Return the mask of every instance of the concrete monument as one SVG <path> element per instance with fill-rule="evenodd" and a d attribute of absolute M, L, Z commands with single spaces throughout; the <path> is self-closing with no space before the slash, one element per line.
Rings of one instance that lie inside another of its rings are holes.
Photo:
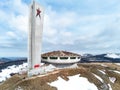
<path fill-rule="evenodd" d="M 36 74 L 40 73 L 39 71 L 41 60 L 41 55 L 40 57 L 41 53 L 42 38 L 43 26 L 43 22 L 44 12 L 43 7 L 41 7 L 37 2 L 36 4 L 35 0 L 33 0 L 32 4 L 30 6 L 30 12 L 29 23 L 29 27 L 28 42 L 29 42 L 28 47 L 29 54 L 28 59 L 28 70 L 29 68 L 28 72 L 28 76 L 36 75 Z"/>

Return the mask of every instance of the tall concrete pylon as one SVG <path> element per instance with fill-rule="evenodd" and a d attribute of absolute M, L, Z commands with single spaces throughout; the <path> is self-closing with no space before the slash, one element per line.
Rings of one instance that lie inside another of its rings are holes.
<path fill-rule="evenodd" d="M 29 23 L 29 27 L 28 42 L 29 42 L 28 45 L 28 50 L 29 54 L 28 59 L 28 75 L 29 77 L 35 75 L 39 74 L 40 73 L 39 70 L 41 62 L 41 50 L 42 40 L 43 24 L 44 14 L 44 10 L 42 6 L 41 6 L 36 2 L 34 1 L 36 0 L 33 0 L 32 4 L 30 6 L 30 10 Z"/>

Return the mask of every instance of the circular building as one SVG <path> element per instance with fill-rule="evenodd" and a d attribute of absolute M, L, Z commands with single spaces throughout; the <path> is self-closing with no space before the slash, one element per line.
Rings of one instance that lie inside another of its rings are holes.
<path fill-rule="evenodd" d="M 43 63 L 44 62 L 55 64 L 70 64 L 78 62 L 81 60 L 81 56 L 78 54 L 70 52 L 64 51 L 54 51 L 46 53 L 45 53 L 41 55 Z"/>

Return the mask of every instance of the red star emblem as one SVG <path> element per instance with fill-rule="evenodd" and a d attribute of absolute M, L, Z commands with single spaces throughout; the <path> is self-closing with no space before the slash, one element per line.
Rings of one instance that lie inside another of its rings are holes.
<path fill-rule="evenodd" d="M 40 14 L 41 12 L 39 8 L 35 10 L 37 11 L 36 17 L 39 16 L 41 18 Z"/>

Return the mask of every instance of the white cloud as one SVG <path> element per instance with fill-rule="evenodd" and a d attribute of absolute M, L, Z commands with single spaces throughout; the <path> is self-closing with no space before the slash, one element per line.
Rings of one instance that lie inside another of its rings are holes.
<path fill-rule="evenodd" d="M 9 48 L 13 48 L 13 51 L 18 45 L 18 48 L 23 47 L 22 45 L 25 42 L 21 40 L 25 40 L 26 36 L 27 38 L 26 34 L 28 30 L 28 6 L 24 3 L 21 2 L 21 0 L 9 0 L 7 1 L 3 3 L 2 4 L 2 0 L 0 3 L 1 7 L 0 8 L 0 16 L 1 22 L 0 20 L 1 27 L 5 27 L 3 28 L 1 28 L 1 32 L 3 33 L 0 33 L 1 38 L 0 39 L 1 42 L 0 43 L 1 44 L 0 47 L 2 48 L 4 47 L 5 49 L 5 47 L 9 50 L 8 48 L 11 47 Z M 16 44 L 20 44 L 20 43 L 20 42 L 24 42 L 22 43 L 21 44 L 21 46 Z M 4 8 L 5 7 L 7 8 Z"/>
<path fill-rule="evenodd" d="M 43 49 L 48 49 L 48 46 L 55 46 L 51 49 L 56 49 L 57 46 L 60 49 L 65 49 L 65 50 L 69 49 L 74 50 L 81 50 L 85 51 L 93 49 L 110 49 L 108 48 L 114 49 L 115 47 L 120 48 L 118 47 L 119 43 L 119 39 L 120 27 L 119 28 L 120 22 L 120 13 L 116 11 L 115 13 L 110 12 L 110 13 L 105 12 L 98 14 L 94 13 L 90 14 L 83 14 L 78 10 L 83 10 L 83 12 L 85 8 L 88 12 L 89 10 L 89 9 L 84 7 L 84 6 L 80 6 L 80 8 L 78 8 L 74 11 L 71 7 L 68 11 L 67 5 L 65 9 L 60 11 L 56 8 L 51 5 L 53 4 L 50 4 L 45 7 L 46 10 L 44 18 L 44 22 L 43 39 L 43 43 L 47 44 L 46 45 Z M 2 32 L 3 32 L 0 36 L 1 45 L 5 45 L 5 44 L 9 46 L 13 45 L 13 46 L 17 44 L 18 43 L 20 44 L 23 40 L 27 42 L 28 21 L 29 16 L 28 10 L 29 12 L 28 5 L 22 2 L 22 0 L 8 0 L 8 2 L 2 3 L 4 2 L 0 2 L 0 22 L 1 26 L 3 25 L 8 28 L 6 30 L 2 30 L 0 26 L 1 33 Z M 53 0 L 51 1 L 45 1 L 47 5 L 48 3 L 49 2 L 58 4 L 58 2 L 62 2 L 62 1 L 57 1 L 53 2 Z M 82 3 L 86 5 L 89 2 L 96 2 L 93 0 L 86 0 L 88 1 L 87 3 L 86 1 Z M 67 1 L 63 1 L 63 3 L 63 7 L 66 2 L 67 4 L 71 3 L 71 0 Z M 111 5 L 119 1 L 114 2 L 110 1 Z M 118 8 L 119 5 L 115 6 L 112 6 Z M 7 8 L 6 9 L 1 7 L 3 6 Z M 76 0 L 75 2 L 80 2 Z M 73 5 L 75 6 L 74 2 Z M 103 1 L 100 2 L 103 3 Z M 50 45 L 48 45 L 49 42 Z M 102 6 L 101 4 L 100 7 Z"/>
<path fill-rule="evenodd" d="M 6 34 L 8 36 L 17 38 L 15 37 L 17 37 L 15 33 L 10 31 L 9 30 Z"/>
<path fill-rule="evenodd" d="M 67 29 L 72 26 L 74 24 L 75 20 L 74 18 L 76 18 L 76 14 L 72 12 L 60 13 L 58 13 L 50 8 L 48 8 L 47 14 L 46 12 L 44 19 L 45 17 L 44 24 L 44 32 L 43 30 L 44 40 L 47 40 L 45 41 L 50 42 L 54 44 L 61 43 L 65 44 L 66 43 L 71 43 L 70 40 L 66 40 L 65 38 L 67 38 L 67 39 L 72 37 L 72 32 Z"/>
<path fill-rule="evenodd" d="M 67 50 L 69 49 L 73 50 L 89 51 L 94 52 L 96 49 L 96 52 L 100 51 L 107 52 L 107 50 L 109 50 L 113 49 L 114 51 L 114 48 L 113 48 L 115 44 L 118 44 L 119 34 L 118 32 L 120 32 L 119 23 L 120 14 L 119 13 L 111 14 L 106 14 L 94 15 L 96 14 L 90 15 L 78 15 L 80 14 L 76 12 L 68 11 L 63 13 L 59 12 L 61 13 L 55 11 L 51 8 L 48 12 L 47 19 L 45 16 L 46 21 L 45 22 L 46 25 L 44 29 L 44 34 L 45 34 L 44 38 L 47 38 L 47 40 L 43 42 L 48 42 L 52 44 L 50 45 L 57 45 L 52 48 L 56 47 L 63 48 Z M 114 38 L 113 40 L 110 40 L 111 36 L 109 34 L 112 33 L 110 34 L 115 37 Z M 50 39 L 49 37 L 50 34 Z M 114 40 L 115 42 L 112 41 Z"/>
<path fill-rule="evenodd" d="M 22 31 L 22 33 L 29 31 L 28 30 L 28 16 L 19 15 L 17 16 L 13 15 L 12 14 L 11 19 L 12 20 L 8 21 L 10 28 L 13 28 L 11 29 Z"/>
<path fill-rule="evenodd" d="M 28 28 L 28 6 L 25 4 L 20 1 L 22 0 L 10 0 L 6 2 L 2 5 L 8 9 L 0 8 L 0 16 L 2 21 L 0 22 L 6 24 L 7 22 L 8 26 L 6 27 L 15 28 L 16 30 L 27 31 L 28 30 L 27 26 Z"/>

